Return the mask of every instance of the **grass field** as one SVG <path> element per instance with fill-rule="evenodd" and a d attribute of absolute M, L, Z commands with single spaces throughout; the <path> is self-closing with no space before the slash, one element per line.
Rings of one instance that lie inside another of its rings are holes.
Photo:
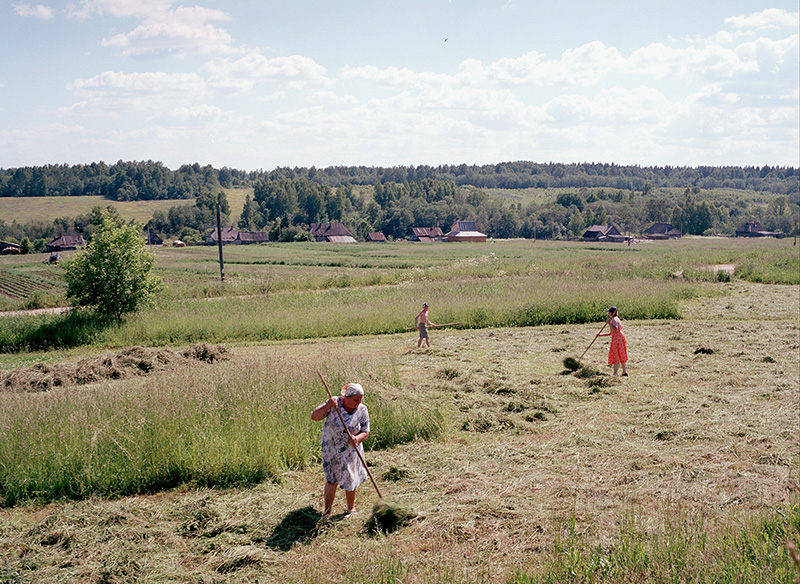
<path fill-rule="evenodd" d="M 4 217 L 10 223 L 12 219 L 22 224 L 34 221 L 43 221 L 50 224 L 56 218 L 71 217 L 88 214 L 96 206 L 103 208 L 114 206 L 125 220 L 134 219 L 144 224 L 151 219 L 155 211 L 160 210 L 166 214 L 170 207 L 193 204 L 192 200 L 125 201 L 114 201 L 98 196 L 75 196 L 73 197 L 0 197 L 0 217 Z M 244 204 L 245 197 L 248 193 L 252 196 L 253 189 L 224 189 L 227 195 L 233 217 L 238 218 Z"/>
<path fill-rule="evenodd" d="M 158 250 L 158 269 L 173 288 L 158 307 L 71 349 L 0 354 L 0 381 L 61 367 L 82 375 L 85 381 L 0 392 L 0 487 L 7 507 L 0 509 L 0 581 L 16 582 L 449 583 L 795 582 L 799 574 L 785 545 L 800 542 L 800 284 L 764 284 L 741 278 L 784 281 L 798 260 L 790 241 L 686 240 L 637 247 L 503 242 L 481 246 L 271 246 L 230 249 L 229 281 L 220 286 L 213 249 Z M 387 500 L 414 510 L 420 517 L 394 534 L 375 537 L 362 532 L 376 495 L 368 482 L 359 489 L 359 515 L 319 524 L 323 480 L 317 452 L 320 427 L 309 419 L 310 409 L 325 398 L 315 370 L 321 370 L 334 388 L 347 379 L 363 382 L 374 426 L 366 456 Z M 604 307 L 613 300 L 620 308 L 629 348 L 628 378 L 613 378 L 605 364 L 607 338 L 593 343 L 578 374 L 563 370 L 563 358 L 580 356 L 596 335 Z M 153 367 L 165 343 L 176 349 L 223 336 L 229 359 Z M 417 349 L 415 331 L 406 331 L 423 298 L 430 301 L 433 321 L 466 314 L 472 328 L 431 330 L 432 348 Z M 89 376 L 88 362 L 116 362 L 109 349 L 131 356 L 136 375 Z M 534 326 L 490 320 L 527 313 L 537 302 L 563 320 Z M 678 313 L 667 318 L 647 314 L 662 295 Z M 273 338 L 237 332 L 266 330 L 269 323 L 290 332 Z M 1 258 L 0 269 L 24 272 L 35 268 Z M 30 317 L 3 322 L 5 330 L 41 321 Z M 722 264 L 735 271 L 728 282 L 714 275 Z M 314 335 L 291 333 L 291 326 L 311 327 Z M 206 290 L 181 300 L 180 293 L 199 287 Z M 148 358 L 134 343 L 154 346 Z"/>

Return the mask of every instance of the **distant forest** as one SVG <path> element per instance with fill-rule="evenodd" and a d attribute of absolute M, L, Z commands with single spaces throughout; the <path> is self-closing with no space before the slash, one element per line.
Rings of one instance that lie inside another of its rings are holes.
<path fill-rule="evenodd" d="M 337 166 L 320 169 L 279 167 L 271 171 L 245 171 L 227 168 L 216 169 L 209 165 L 184 165 L 173 171 L 156 161 L 128 162 L 120 161 L 110 166 L 102 162 L 85 165 L 54 165 L 0 169 L 0 197 L 98 195 L 117 201 L 194 198 L 202 191 L 218 188 L 253 187 L 257 182 L 283 179 L 305 179 L 329 187 L 417 182 L 426 179 L 452 182 L 457 186 L 469 186 L 486 189 L 561 188 L 600 187 L 610 189 L 641 191 L 647 188 L 684 188 L 749 190 L 787 195 L 799 191 L 800 168 L 762 166 L 732 167 L 646 167 L 596 163 L 538 163 L 523 161 L 483 165 L 400 166 L 396 167 Z"/>
<path fill-rule="evenodd" d="M 168 213 L 156 211 L 147 227 L 166 236 L 199 241 L 213 226 L 215 201 L 222 200 L 224 221 L 247 230 L 269 230 L 273 240 L 305 240 L 310 223 L 339 220 L 361 237 L 375 230 L 393 238 L 407 238 L 411 226 L 439 226 L 446 230 L 456 220 L 476 220 L 479 229 L 493 237 L 577 238 L 592 224 L 614 224 L 624 233 L 640 234 L 654 222 L 669 222 L 686 234 L 732 233 L 746 220 L 759 220 L 767 230 L 788 233 L 795 229 L 800 193 L 800 169 L 792 167 L 647 167 L 592 163 L 538 163 L 522 161 L 487 165 L 459 165 L 380 167 L 277 168 L 271 171 L 246 171 L 193 164 L 171 170 L 158 161 L 120 162 L 115 164 L 61 165 L 0 169 L 0 197 L 98 195 L 112 201 L 177 200 Z M 42 246 L 40 241 L 59 234 L 80 233 L 90 236 L 100 214 L 96 211 L 86 216 L 20 225 L 12 218 L 0 218 L 0 238 L 26 242 L 31 249 Z M 241 217 L 231 217 L 223 189 L 254 188 L 253 197 L 247 197 Z M 524 196 L 515 197 L 512 191 L 531 188 L 555 191 L 545 202 L 523 204 Z M 492 196 L 491 189 L 504 189 L 503 197 Z"/>

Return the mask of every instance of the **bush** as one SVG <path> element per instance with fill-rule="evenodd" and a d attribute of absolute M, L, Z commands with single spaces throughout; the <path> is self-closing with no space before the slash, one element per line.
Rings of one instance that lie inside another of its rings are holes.
<path fill-rule="evenodd" d="M 161 281 L 149 273 L 155 262 L 155 256 L 147 251 L 140 227 L 136 224 L 121 225 L 104 211 L 101 227 L 87 247 L 66 264 L 65 277 L 68 286 L 67 297 L 77 306 L 91 306 L 102 316 L 118 321 L 126 314 L 135 312 L 152 301 L 153 295 L 161 289 Z"/>

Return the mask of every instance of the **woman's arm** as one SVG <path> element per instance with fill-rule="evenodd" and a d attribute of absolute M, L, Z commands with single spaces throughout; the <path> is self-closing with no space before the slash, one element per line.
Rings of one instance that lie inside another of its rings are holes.
<path fill-rule="evenodd" d="M 313 410 L 310 418 L 314 421 L 319 421 L 323 420 L 326 414 L 332 409 L 336 406 L 336 402 L 333 397 L 328 400 Z"/>
<path fill-rule="evenodd" d="M 369 432 L 361 432 L 355 435 L 351 435 L 352 437 L 351 444 L 356 447 L 367 439 L 369 435 Z"/>

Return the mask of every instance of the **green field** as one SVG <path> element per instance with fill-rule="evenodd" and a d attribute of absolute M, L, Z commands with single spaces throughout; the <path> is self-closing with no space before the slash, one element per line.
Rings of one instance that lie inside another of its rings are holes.
<path fill-rule="evenodd" d="M 90 213 L 93 208 L 98 206 L 102 208 L 113 206 L 125 220 L 134 219 L 144 224 L 151 219 L 155 211 L 167 212 L 173 206 L 194 204 L 192 200 L 122 201 L 109 200 L 99 196 L 76 196 L 72 197 L 0 197 L 0 217 L 8 218 L 7 222 L 14 220 L 22 224 L 37 221 L 49 223 L 58 218 L 73 217 Z M 231 208 L 231 214 L 236 219 L 241 212 L 246 195 L 252 195 L 253 189 L 225 189 Z"/>
<path fill-rule="evenodd" d="M 154 306 L 110 328 L 84 314 L 1 317 L 0 326 L 0 581 L 17 582 L 327 582 L 429 584 L 622 583 L 794 583 L 799 575 L 786 542 L 800 546 L 800 280 L 800 253 L 791 240 L 687 238 L 677 241 L 623 245 L 513 240 L 481 244 L 277 244 L 224 248 L 226 281 L 221 283 L 216 247 L 156 248 L 156 271 L 168 286 Z M 358 489 L 358 515 L 345 519 L 338 499 L 333 522 L 319 523 L 323 481 L 319 455 L 319 427 L 308 415 L 326 397 L 317 370 L 334 389 L 350 379 L 363 383 L 373 425 L 366 456 L 387 500 L 419 514 L 411 524 L 389 535 L 374 536 L 363 531 L 377 494 L 367 482 Z M 34 280 L 59 288 L 59 269 L 34 256 L 0 257 L 0 278 L 20 300 L 29 292 L 9 287 Z M 594 339 L 609 304 L 618 305 L 628 341 L 628 378 L 614 378 L 605 364 L 608 339 Z M 413 320 L 423 300 L 430 303 L 433 322 L 460 324 L 431 331 L 432 347 L 417 349 Z M 565 371 L 563 360 L 585 353 L 582 370 Z"/>

